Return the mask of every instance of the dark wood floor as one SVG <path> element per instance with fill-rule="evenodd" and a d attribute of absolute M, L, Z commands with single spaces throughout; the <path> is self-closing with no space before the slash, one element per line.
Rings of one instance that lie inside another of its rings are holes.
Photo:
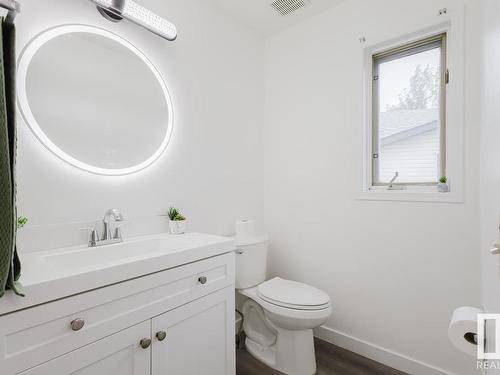
<path fill-rule="evenodd" d="M 383 365 L 379 363 L 316 338 L 315 342 L 317 366 L 317 375 L 407 375 L 407 374 Z M 244 349 L 237 349 L 237 375 L 280 375 L 280 373 L 264 365 L 255 359 Z"/>

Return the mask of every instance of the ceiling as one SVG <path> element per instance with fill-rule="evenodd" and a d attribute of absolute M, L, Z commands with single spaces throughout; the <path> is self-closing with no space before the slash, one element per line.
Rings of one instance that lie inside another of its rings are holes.
<path fill-rule="evenodd" d="M 324 11 L 339 3 L 344 0 L 304 0 L 308 5 L 286 16 L 282 16 L 271 7 L 271 3 L 275 0 L 209 0 L 222 10 L 258 32 L 266 36 L 281 30 L 306 18 Z"/>

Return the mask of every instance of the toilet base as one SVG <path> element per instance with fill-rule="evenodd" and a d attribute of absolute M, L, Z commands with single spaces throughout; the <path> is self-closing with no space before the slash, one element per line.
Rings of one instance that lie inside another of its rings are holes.
<path fill-rule="evenodd" d="M 249 353 L 258 360 L 272 368 L 288 375 L 314 375 L 316 371 L 316 365 L 313 332 L 313 328 L 320 326 L 325 323 L 331 314 L 331 306 L 320 310 L 295 309 L 272 304 L 259 297 L 256 287 L 238 291 L 248 298 L 243 304 L 242 311 L 244 318 L 243 326 L 246 336 L 246 346 Z"/>
<path fill-rule="evenodd" d="M 246 336 L 245 343 L 245 347 L 248 352 L 255 358 L 261 362 L 272 368 L 276 368 L 276 353 L 275 346 L 267 347 L 263 347 L 254 341 L 247 337 Z"/>
<path fill-rule="evenodd" d="M 263 346 L 247 337 L 245 341 L 245 345 L 248 352 L 258 360 L 270 367 L 287 375 L 314 375 L 316 372 L 316 365 L 313 336 L 313 330 L 308 330 L 292 331 L 290 330 L 278 329 L 278 331 L 275 344 L 267 347 Z"/>

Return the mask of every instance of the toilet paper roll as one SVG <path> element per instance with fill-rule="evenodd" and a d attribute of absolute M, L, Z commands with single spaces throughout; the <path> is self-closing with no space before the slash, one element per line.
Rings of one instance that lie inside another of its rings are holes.
<path fill-rule="evenodd" d="M 252 220 L 240 220 L 235 223 L 235 236 L 237 241 L 242 242 L 251 238 L 255 235 L 255 222 Z"/>
<path fill-rule="evenodd" d="M 448 333 L 450 340 L 454 345 L 456 347 L 463 352 L 473 356 L 477 355 L 477 346 L 474 342 L 475 335 L 477 335 L 477 315 L 483 312 L 479 308 L 465 306 L 458 308 L 453 312 L 449 326 Z"/>

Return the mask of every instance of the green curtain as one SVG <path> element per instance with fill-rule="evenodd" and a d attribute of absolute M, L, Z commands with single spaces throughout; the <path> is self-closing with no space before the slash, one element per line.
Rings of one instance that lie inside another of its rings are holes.
<path fill-rule="evenodd" d="M 2 45 L 0 52 L 0 193 L 0 297 L 4 295 L 6 289 L 11 289 L 18 295 L 25 296 L 19 280 L 21 267 L 16 248 L 17 214 L 16 205 L 16 187 L 15 174 L 17 137 L 16 133 L 15 112 L 15 81 L 16 67 L 15 44 L 15 28 L 13 24 L 6 22 L 2 17 L 0 31 L 0 41 Z"/>

